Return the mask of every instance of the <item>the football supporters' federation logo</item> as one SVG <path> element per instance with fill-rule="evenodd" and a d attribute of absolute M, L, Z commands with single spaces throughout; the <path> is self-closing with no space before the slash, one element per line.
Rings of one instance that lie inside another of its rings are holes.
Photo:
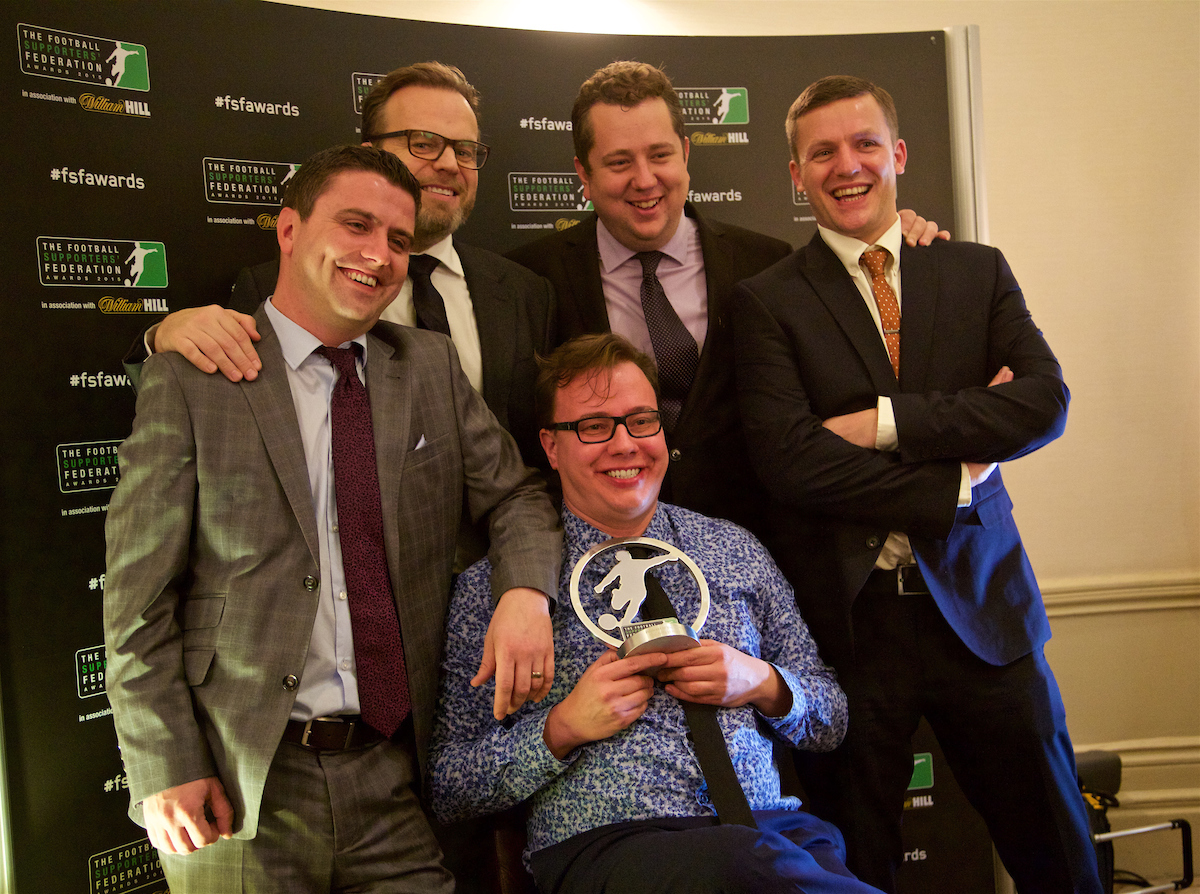
<path fill-rule="evenodd" d="M 149 894 L 163 890 L 165 878 L 157 851 L 146 837 L 90 856 L 88 870 L 91 885 L 90 890 L 94 894 L 120 894 L 147 889 L 152 885 L 160 885 L 145 892 Z"/>
<path fill-rule="evenodd" d="M 287 185 L 299 169 L 300 164 L 206 157 L 203 161 L 206 200 L 211 203 L 224 203 L 281 205 Z"/>
<path fill-rule="evenodd" d="M 356 72 L 352 74 L 352 86 L 353 110 L 356 115 L 361 115 L 365 98 L 370 92 L 375 83 L 386 76 L 382 74 Z"/>
<path fill-rule="evenodd" d="M 146 47 L 140 44 L 25 24 L 17 24 L 18 52 L 22 72 L 29 75 L 145 92 L 150 90 L 149 66 Z"/>
<path fill-rule="evenodd" d="M 749 108 L 747 87 L 689 87 L 677 89 L 684 116 L 685 125 L 742 125 L 749 123 Z"/>
<path fill-rule="evenodd" d="M 115 488 L 120 478 L 117 450 L 120 440 L 58 444 L 56 450 L 58 463 L 60 492 L 66 494 Z"/>
<path fill-rule="evenodd" d="M 592 210 L 592 203 L 583 195 L 584 185 L 575 173 L 510 172 L 508 176 L 508 187 L 511 212 L 526 211 L 565 212 Z"/>
<path fill-rule="evenodd" d="M 39 236 L 36 241 L 40 283 L 45 286 L 119 287 L 134 288 L 166 288 L 168 280 L 165 246 L 161 242 L 45 236 Z"/>

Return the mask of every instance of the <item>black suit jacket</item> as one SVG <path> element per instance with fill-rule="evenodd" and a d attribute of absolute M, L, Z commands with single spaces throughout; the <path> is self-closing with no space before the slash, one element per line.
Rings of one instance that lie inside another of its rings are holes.
<path fill-rule="evenodd" d="M 467 245 L 455 239 L 453 243 L 463 266 L 480 337 L 483 375 L 482 396 L 503 427 L 514 436 L 526 465 L 547 469 L 546 457 L 540 445 L 533 404 L 533 389 L 537 374 L 535 354 L 547 354 L 556 344 L 555 292 L 546 280 L 493 252 Z M 249 314 L 274 291 L 278 270 L 278 260 L 243 269 L 234 285 L 229 307 Z"/>
<path fill-rule="evenodd" d="M 708 330 L 697 374 L 669 443 L 671 460 L 661 498 L 707 515 L 731 519 L 760 533 L 763 494 L 748 465 L 745 442 L 737 410 L 733 368 L 732 320 L 738 310 L 733 288 L 739 280 L 754 275 L 788 255 L 792 248 L 781 240 L 704 218 L 689 204 L 685 212 L 696 220 L 705 264 L 708 299 Z M 558 337 L 563 341 L 581 334 L 610 332 L 600 270 L 596 215 L 577 225 L 510 252 L 508 256 L 552 282 L 558 302 Z"/>
<path fill-rule="evenodd" d="M 908 533 L 916 559 L 944 616 L 973 653 L 993 664 L 1005 664 L 1045 643 L 1050 631 L 1038 587 L 1011 514 L 1012 504 L 998 469 L 973 492 L 972 506 L 956 510 L 961 461 L 993 462 L 1013 459 L 1050 442 L 1064 430 L 1069 395 L 1057 361 L 1028 313 L 1020 290 L 1001 252 L 987 246 L 939 241 L 928 247 L 902 248 L 901 366 L 898 382 L 867 306 L 838 258 L 818 234 L 806 247 L 739 287 L 740 311 L 735 320 L 739 396 L 755 469 L 770 486 L 776 517 L 771 549 L 795 586 L 802 611 L 827 659 L 836 665 L 853 659 L 850 606 L 865 582 L 890 530 Z M 900 452 L 884 453 L 857 447 L 821 427 L 823 419 L 875 406 L 880 394 L 892 398 Z M 994 374 L 1005 364 L 1015 373 L 1012 383 L 986 388 Z"/>

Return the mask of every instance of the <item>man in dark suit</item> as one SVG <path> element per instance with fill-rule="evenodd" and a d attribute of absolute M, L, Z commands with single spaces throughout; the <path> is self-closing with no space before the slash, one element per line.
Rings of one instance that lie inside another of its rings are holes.
<path fill-rule="evenodd" d="M 824 659 L 834 665 L 849 698 L 850 720 L 845 745 L 829 756 L 801 762 L 801 776 L 815 809 L 846 833 L 850 869 L 875 886 L 894 891 L 893 872 L 901 856 L 900 817 L 912 766 L 910 739 L 922 714 L 928 719 L 963 790 L 985 819 L 1002 859 L 1021 891 L 1099 892 L 1096 866 L 1059 690 L 1042 652 L 1050 631 L 1037 583 L 1021 543 L 997 464 L 1031 452 L 1062 434 L 1069 397 L 1058 363 L 1027 311 L 1021 292 L 1001 253 L 983 245 L 937 242 L 927 247 L 902 247 L 896 210 L 896 180 L 908 159 L 892 100 L 886 91 L 858 78 L 834 77 L 815 82 L 795 101 L 787 117 L 793 180 L 808 196 L 821 230 L 806 247 L 738 288 L 741 311 L 734 322 L 739 395 L 754 467 L 771 486 L 776 522 L 769 547 L 790 579 Z"/>
<path fill-rule="evenodd" d="M 442 335 L 376 322 L 405 280 L 421 186 L 393 155 L 370 148 L 342 147 L 308 159 L 290 186 L 277 226 L 282 265 L 272 298 L 253 316 L 263 363 L 253 382 L 203 374 L 174 352 L 147 360 L 133 432 L 121 447 L 122 478 L 109 510 L 105 621 L 109 696 L 129 782 L 132 816 L 146 826 L 173 891 L 453 890 L 417 796 L 430 735 L 455 542 L 463 507 L 490 524 L 498 623 L 505 604 L 534 604 L 547 619 L 561 548 L 556 515 L 542 485 L 464 375 L 451 342 Z"/>
<path fill-rule="evenodd" d="M 680 382 L 661 375 L 670 466 L 662 490 L 663 499 L 708 515 L 731 519 L 760 532 L 764 494 L 747 463 L 744 438 L 737 411 L 734 387 L 731 324 L 737 309 L 732 287 L 788 255 L 792 247 L 784 241 L 706 218 L 686 200 L 690 184 L 687 163 L 690 149 L 678 96 L 665 72 L 647 63 L 617 61 L 595 72 L 582 86 L 572 109 L 575 167 L 596 213 L 580 224 L 517 249 L 507 255 L 553 282 L 558 303 L 558 336 L 561 341 L 586 333 L 617 332 L 655 359 L 660 369 L 672 363 L 672 344 L 655 343 L 660 334 L 648 325 L 640 286 L 646 278 L 641 254 L 659 254 L 655 274 L 668 300 L 678 336 L 693 338 L 693 371 Z M 928 241 L 937 228 L 914 216 L 913 231 Z"/>
<path fill-rule="evenodd" d="M 475 204 L 479 172 L 487 158 L 489 148 L 479 143 L 479 94 L 458 68 L 434 61 L 397 68 L 375 84 L 363 103 L 362 140 L 397 155 L 421 182 L 422 198 L 412 252 L 428 258 L 433 270 L 424 274 L 445 307 L 440 326 L 418 313 L 423 285 L 413 288 L 422 262 L 416 260 L 396 301 L 381 316 L 385 321 L 449 331 L 469 378 L 500 421 L 516 439 L 527 464 L 545 468 L 529 398 L 536 376 L 535 353 L 546 354 L 555 346 L 553 292 L 546 281 L 498 255 L 451 238 L 469 216 Z M 257 334 L 249 315 L 275 288 L 276 260 L 240 272 L 228 309 L 214 305 L 175 312 L 152 333 L 154 351 L 178 350 L 206 372 L 220 371 L 235 381 L 244 376 L 252 379 L 260 366 L 252 344 Z"/>

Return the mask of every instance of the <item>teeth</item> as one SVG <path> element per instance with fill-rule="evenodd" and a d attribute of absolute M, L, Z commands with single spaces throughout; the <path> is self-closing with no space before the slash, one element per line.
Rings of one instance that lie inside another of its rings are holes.
<path fill-rule="evenodd" d="M 346 274 L 353 280 L 371 287 L 376 286 L 378 281 L 376 278 L 355 270 L 345 270 Z"/>
<path fill-rule="evenodd" d="M 454 197 L 455 193 L 452 189 L 446 187 L 430 185 L 425 185 L 422 190 L 429 192 L 450 197 Z"/>
<path fill-rule="evenodd" d="M 632 468 L 634 469 L 625 469 L 611 470 L 605 473 L 610 477 L 621 479 L 631 479 L 635 477 L 640 473 L 640 469 Z"/>
<path fill-rule="evenodd" d="M 637 201 L 630 202 L 631 204 L 638 208 L 645 210 L 651 209 L 657 205 L 660 199 L 651 199 L 653 200 Z"/>
<path fill-rule="evenodd" d="M 869 186 L 858 186 L 834 190 L 833 195 L 837 199 L 851 197 L 863 194 L 869 190 Z"/>

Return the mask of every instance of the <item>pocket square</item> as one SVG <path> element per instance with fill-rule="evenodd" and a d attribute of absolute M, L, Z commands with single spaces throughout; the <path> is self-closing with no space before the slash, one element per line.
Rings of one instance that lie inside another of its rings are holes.
<path fill-rule="evenodd" d="M 424 435 L 422 434 L 419 439 L 417 443 L 413 449 L 414 451 L 422 449 L 427 443 Z"/>

